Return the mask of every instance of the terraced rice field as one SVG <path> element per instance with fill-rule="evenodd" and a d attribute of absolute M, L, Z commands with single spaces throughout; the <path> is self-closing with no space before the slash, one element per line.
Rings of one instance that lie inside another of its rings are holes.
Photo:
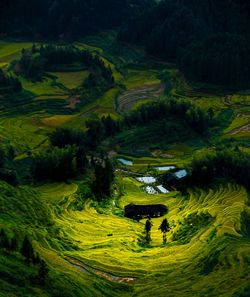
<path fill-rule="evenodd" d="M 231 136 L 240 137 L 244 136 L 245 135 L 247 137 L 250 131 L 250 113 L 238 113 L 234 119 L 231 124 L 224 132 L 225 133 Z"/>
<path fill-rule="evenodd" d="M 78 200 L 81 181 L 13 187 L 0 182 L 0 228 L 4 227 L 18 232 L 21 236 L 27 233 L 32 238 L 34 247 L 45 260 L 50 269 L 50 278 L 58 283 L 65 282 L 65 287 L 71 288 L 75 296 L 116 297 L 136 296 L 189 297 L 230 297 L 246 288 L 250 281 L 250 260 L 249 227 L 244 219 L 244 213 L 250 213 L 249 202 L 249 195 L 243 187 L 227 182 L 205 189 L 189 189 L 187 195 L 183 195 L 179 192 L 172 192 L 165 194 L 145 194 L 144 185 L 135 179 L 149 171 L 154 175 L 160 174 L 155 167 L 174 166 L 181 168 L 189 164 L 193 157 L 202 155 L 213 148 L 212 144 L 196 140 L 195 136 L 188 132 L 189 140 L 184 133 L 181 141 L 177 138 L 168 143 L 163 132 L 155 133 L 162 128 L 156 125 L 139 131 L 129 131 L 115 139 L 114 149 L 118 156 L 133 163 L 127 166 L 120 164 L 116 171 L 114 194 L 105 205 L 92 202 L 90 194 L 84 194 L 82 206 Z M 17 95 L 4 96 L 0 94 L 0 141 L 12 144 L 16 151 L 18 160 L 22 161 L 30 153 L 45 149 L 48 145 L 47 133 L 60 126 L 83 128 L 87 119 L 98 116 L 109 115 L 116 119 L 122 118 L 120 113 L 129 111 L 150 100 L 158 100 L 164 91 L 160 78 L 161 70 L 145 64 L 145 68 L 132 69 L 128 67 L 121 73 L 113 61 L 117 62 L 119 66 L 130 65 L 139 60 L 143 60 L 143 56 L 139 51 L 130 49 L 112 48 L 114 39 L 104 35 L 100 37 L 87 37 L 89 44 L 79 43 L 77 46 L 101 53 L 106 64 L 110 65 L 114 72 L 117 85 L 98 99 L 78 109 L 74 106 L 71 91 L 79 85 L 87 74 L 85 71 L 70 73 L 54 73 L 57 79 L 49 77 L 42 82 L 36 84 L 23 80 L 25 91 Z M 185 98 L 206 109 L 212 107 L 219 119 L 225 117 L 221 134 L 229 137 L 241 135 L 242 139 L 249 137 L 249 95 L 237 94 L 227 97 L 222 94 L 211 95 L 209 91 L 200 91 L 191 87 L 184 79 L 179 77 L 176 70 L 171 70 L 174 81 L 170 93 L 177 98 Z M 151 244 L 145 244 L 144 219 L 139 222 L 124 217 L 123 212 L 125 206 L 130 203 L 143 204 L 165 204 L 169 210 L 166 216 L 172 229 L 167 234 L 167 245 L 162 245 L 162 234 L 158 229 L 163 218 L 152 219 Z M 9 44 L 0 42 L 0 65 L 6 67 L 11 60 L 18 57 L 21 49 L 31 47 L 31 43 L 17 43 Z M 19 281 L 18 265 L 29 276 L 24 264 L 18 258 L 9 263 L 4 257 L 3 263 Z M 34 287 L 31 296 L 45 296 L 40 288 Z M 249 152 L 249 147 L 239 144 L 242 150 Z M 57 292 L 57 296 L 67 296 L 67 292 Z M 120 54 L 113 56 L 113 50 Z M 16 291 L 17 286 L 13 285 L 12 290 Z M 131 156 L 136 150 L 137 156 Z"/>
<path fill-rule="evenodd" d="M 78 104 L 80 102 L 79 98 L 71 95 L 71 90 L 76 88 L 85 80 L 89 73 L 88 71 L 75 71 L 73 72 L 59 72 L 47 75 L 43 79 L 43 81 L 34 83 L 25 79 L 20 77 L 24 90 L 22 93 L 8 95 L 0 93 L 0 113 L 1 117 L 0 128 L 0 140 L 9 140 L 12 145 L 18 149 L 21 154 L 29 149 L 33 150 L 41 144 L 45 142 L 47 137 L 47 132 L 54 128 L 65 124 L 77 127 L 84 125 L 85 120 L 94 113 L 100 113 L 101 116 L 111 114 L 117 117 L 115 110 L 115 98 L 120 89 L 114 88 L 106 93 L 97 101 L 85 106 L 79 111 Z M 5 42 L 0 42 L 0 63 L 7 65 L 14 59 L 19 57 L 22 48 L 31 48 L 33 43 Z M 89 48 L 87 45 L 81 44 L 82 48 Z M 116 77 L 120 76 L 117 72 Z M 108 60 L 104 60 L 108 63 Z"/>
<path fill-rule="evenodd" d="M 32 47 L 32 43 L 28 42 L 10 42 L 0 41 L 0 63 L 8 63 L 15 59 L 16 59 L 20 56 L 20 52 L 23 48 L 27 49 Z"/>
<path fill-rule="evenodd" d="M 83 83 L 88 76 L 89 75 L 89 71 L 85 70 L 87 71 L 83 71 L 65 72 L 52 72 L 51 74 L 57 77 L 57 82 L 63 84 L 66 88 L 71 89 L 77 88 L 79 86 Z"/>
<path fill-rule="evenodd" d="M 190 83 L 188 83 L 180 72 L 179 70 L 173 69 L 169 69 L 168 72 L 169 80 L 172 88 L 170 92 L 173 96 L 185 98 L 186 97 L 192 98 L 209 97 L 213 97 L 213 93 L 208 91 L 206 92 L 204 89 L 200 90 L 197 88 L 192 87 Z"/>
<path fill-rule="evenodd" d="M 140 188 L 140 183 L 131 177 L 121 176 L 119 181 L 123 186 L 123 196 L 115 198 L 115 203 L 110 205 L 103 213 L 98 213 L 89 200 L 86 200 L 83 211 L 73 211 L 68 207 L 74 198 L 77 187 L 73 185 L 52 185 L 39 188 L 42 201 L 46 202 L 52 211 L 57 203 L 63 207 L 59 214 L 54 211 L 54 218 L 57 225 L 73 242 L 77 243 L 78 249 L 73 251 L 64 250 L 62 256 L 83 278 L 86 273 L 114 284 L 127 282 L 134 296 L 195 296 L 228 296 L 228 288 L 238 289 L 249 280 L 249 274 L 250 247 L 244 239 L 241 221 L 241 214 L 247 208 L 245 203 L 247 194 L 242 187 L 229 184 L 205 191 L 198 189 L 190 191 L 188 199 L 175 192 L 167 194 L 150 195 L 143 192 Z M 165 204 L 170 210 L 166 216 L 171 224 L 171 230 L 167 235 L 167 246 L 162 246 L 162 236 L 158 229 L 163 218 L 153 219 L 152 242 L 150 246 L 140 246 L 139 241 L 144 237 L 144 220 L 137 222 L 123 217 L 122 208 L 131 202 L 140 204 L 157 203 Z M 196 220 L 194 219 L 189 227 L 191 235 L 187 243 L 183 244 L 174 240 L 174 234 L 185 224 L 184 219 L 191 214 L 202 214 L 209 213 L 213 219 L 208 224 L 196 229 Z M 115 296 L 115 289 L 113 293 L 108 296 Z M 121 296 L 128 296 L 125 291 Z"/>
<path fill-rule="evenodd" d="M 150 101 L 157 101 L 163 93 L 165 87 L 161 84 L 145 84 L 144 86 L 133 89 L 129 89 L 131 90 L 125 92 L 120 96 L 119 96 L 117 101 L 118 103 L 118 107 L 121 112 L 126 112 L 130 111 L 134 106 L 138 107 L 140 103 L 141 104 Z"/>
<path fill-rule="evenodd" d="M 44 143 L 47 139 L 46 131 L 40 128 L 34 123 L 32 118 L 28 119 L 24 117 L 21 116 L 13 118 L 0 118 L 0 135 L 1 139 L 8 142 L 16 148 L 18 152 L 22 153 L 40 146 L 40 144 Z M 29 133 L 26 132 L 29 131 Z"/>

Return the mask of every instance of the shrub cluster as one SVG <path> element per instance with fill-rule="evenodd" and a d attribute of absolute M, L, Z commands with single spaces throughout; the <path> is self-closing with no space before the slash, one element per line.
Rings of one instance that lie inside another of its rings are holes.
<path fill-rule="evenodd" d="M 231 179 L 249 189 L 250 189 L 250 183 L 249 185 L 250 175 L 250 161 L 249 154 L 241 152 L 237 147 L 236 149 L 230 148 L 223 148 L 225 149 L 220 149 L 213 153 L 208 154 L 200 159 L 194 160 L 191 165 L 189 184 L 196 185 L 206 185 L 213 181 L 216 178 L 227 178 Z"/>
<path fill-rule="evenodd" d="M 20 81 L 15 77 L 11 75 L 6 75 L 2 69 L 0 67 L 0 92 L 6 93 L 9 92 L 18 92 L 22 91 L 22 85 Z"/>

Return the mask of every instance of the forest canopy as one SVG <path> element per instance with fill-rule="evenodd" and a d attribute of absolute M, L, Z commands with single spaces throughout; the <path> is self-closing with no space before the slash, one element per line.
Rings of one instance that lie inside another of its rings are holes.
<path fill-rule="evenodd" d="M 72 1 L 64 0 L 31 0 L 27 1 L 23 0 L 2 0 L 0 11 L 0 35 L 32 36 L 40 38 L 46 37 L 53 38 L 73 39 L 102 29 L 107 29 L 113 26 L 118 26 L 141 6 L 150 1 L 148 0 L 108 0 L 109 1 L 97 0 L 92 1 L 86 0 L 76 0 Z"/>
<path fill-rule="evenodd" d="M 201 0 L 180 1 L 168 0 L 161 1 L 147 0 L 110 0 L 106 1 L 98 0 L 91 1 L 85 0 L 66 1 L 50 0 L 33 0 L 29 1 L 19 0 L 2 0 L 0 14 L 0 36 L 29 37 L 36 39 L 75 40 L 87 35 L 112 28 L 120 28 L 118 39 L 124 42 L 139 44 L 145 47 L 147 53 L 157 56 L 167 61 L 176 62 L 189 80 L 206 83 L 240 88 L 248 86 L 250 79 L 249 43 L 250 38 L 248 29 L 250 25 L 250 4 L 241 0 Z"/>
<path fill-rule="evenodd" d="M 122 28 L 118 37 L 123 41 L 143 45 L 148 53 L 155 55 L 165 60 L 176 62 L 190 80 L 232 87 L 233 86 L 242 87 L 250 83 L 249 38 L 249 33 L 247 29 L 250 25 L 249 20 L 250 5 L 243 1 L 231 1 L 227 0 L 219 1 L 212 0 L 194 1 L 196 0 L 186 1 L 182 0 L 178 1 L 166 0 L 155 4 L 129 20 Z"/>

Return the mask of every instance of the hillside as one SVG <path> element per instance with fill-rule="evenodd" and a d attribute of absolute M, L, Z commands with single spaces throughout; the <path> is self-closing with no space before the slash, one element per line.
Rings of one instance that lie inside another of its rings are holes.
<path fill-rule="evenodd" d="M 249 26 L 249 5 L 242 1 L 235 0 L 231 1 L 226 0 L 220 1 L 207 0 L 197 1 L 180 1 L 164 0 L 147 7 L 135 16 L 132 16 L 122 27 L 119 34 L 119 38 L 124 41 L 143 46 L 148 53 L 159 57 L 167 61 L 177 62 L 178 66 L 182 70 L 189 81 L 222 86 L 229 88 L 248 88 L 249 84 L 249 33 L 247 29 Z"/>
<path fill-rule="evenodd" d="M 133 39 L 129 45 L 121 40 L 120 29 L 103 30 L 119 24 L 106 13 L 104 18 L 86 32 L 79 27 L 80 33 L 76 39 L 71 36 L 58 40 L 58 31 L 53 32 L 53 40 L 48 40 L 44 28 L 38 27 L 40 21 L 31 8 L 38 8 L 33 0 L 29 7 L 24 6 L 33 17 L 27 25 L 18 11 L 11 29 L 7 18 L 0 17 L 5 38 L 0 39 L 0 274 L 0 296 L 96 297 L 100 296 L 177 297 L 202 296 L 242 297 L 250 295 L 250 210 L 249 206 L 250 102 L 250 91 L 245 85 L 241 88 L 191 80 L 180 69 L 176 61 L 149 55 Z M 158 10 L 158 5 L 147 1 L 121 1 L 125 10 L 120 10 L 120 2 L 110 1 L 110 5 L 119 8 L 116 18 L 127 20 L 132 6 L 136 17 L 147 4 L 147 14 Z M 150 220 L 145 213 L 126 218 L 124 208 L 129 205 L 165 206 L 168 213 L 155 212 Z M 42 14 L 49 3 L 56 12 L 59 6 L 66 13 L 67 1 L 60 6 L 57 1 L 38 2 L 44 7 L 36 13 Z M 69 17 L 57 26 L 66 28 L 64 34 L 69 32 Z M 24 40 L 23 31 L 28 25 L 31 30 Z M 44 34 L 38 41 L 33 38 L 36 32 Z M 159 229 L 165 218 L 168 228 Z M 75 1 L 71 9 L 76 9 L 81 1 Z M 99 1 L 91 1 L 101 9 Z M 192 8 L 197 1 L 189 1 Z M 23 25 L 17 33 L 19 21 Z M 7 11 L 11 8 L 6 0 Z"/>
<path fill-rule="evenodd" d="M 152 0 L 109 0 L 107 3 L 99 0 L 90 1 L 86 0 L 77 0 L 70 3 L 68 1 L 46 0 L 41 1 L 33 0 L 27 2 L 23 0 L 16 0 L 13 2 L 6 0 L 1 1 L 0 22 L 0 36 L 4 37 L 9 36 L 32 38 L 39 40 L 42 38 L 55 38 L 70 41 L 82 36 L 101 30 L 110 28 L 116 26 L 120 26 L 128 17 L 133 15 L 138 11 L 151 4 Z"/>

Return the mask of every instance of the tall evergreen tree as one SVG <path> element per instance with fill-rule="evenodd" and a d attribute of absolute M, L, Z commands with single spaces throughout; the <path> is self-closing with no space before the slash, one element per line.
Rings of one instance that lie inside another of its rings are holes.
<path fill-rule="evenodd" d="M 159 228 L 159 231 L 160 229 L 163 235 L 163 244 L 166 244 L 166 234 L 170 229 L 169 223 L 168 222 L 166 218 L 162 221 L 162 222 Z"/>
<path fill-rule="evenodd" d="M 147 220 L 145 224 L 145 228 L 146 238 L 145 238 L 147 243 L 150 243 L 151 239 L 151 229 L 153 225 L 151 221 L 151 219 L 147 219 Z"/>
<path fill-rule="evenodd" d="M 10 246 L 10 242 L 8 237 L 4 229 L 1 229 L 0 234 L 0 248 L 6 249 L 8 250 Z"/>
<path fill-rule="evenodd" d="M 16 232 L 12 238 L 11 237 L 10 244 L 10 250 L 15 251 L 18 249 L 18 240 Z"/>
<path fill-rule="evenodd" d="M 26 235 L 23 241 L 23 243 L 20 251 L 23 256 L 25 257 L 28 262 L 33 261 L 35 258 L 34 250 L 32 245 L 29 239 Z"/>
<path fill-rule="evenodd" d="M 46 281 L 49 271 L 49 269 L 45 261 L 44 260 L 40 260 L 39 266 L 39 270 L 38 274 L 39 282 L 42 284 L 40 285 L 45 285 Z"/>
<path fill-rule="evenodd" d="M 107 159 L 103 160 L 105 161 L 100 161 L 95 163 L 94 165 L 95 175 L 95 179 L 92 185 L 92 189 L 94 194 L 98 201 L 104 200 L 105 199 L 111 195 L 111 189 L 114 178 L 114 170 L 111 162 Z"/>

